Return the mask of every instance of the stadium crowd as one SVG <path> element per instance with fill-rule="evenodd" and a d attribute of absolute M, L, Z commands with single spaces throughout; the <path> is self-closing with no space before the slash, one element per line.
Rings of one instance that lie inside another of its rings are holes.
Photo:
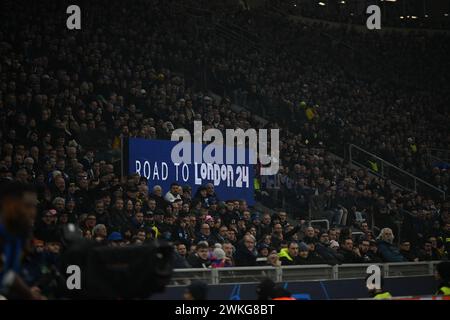
<path fill-rule="evenodd" d="M 247 18 L 247 27 L 267 42 L 286 45 L 298 35 L 297 44 L 275 54 L 270 48 L 259 51 L 216 36 L 210 22 L 223 23 L 221 16 L 205 21 L 185 12 L 173 1 L 134 1 L 125 6 L 113 1 L 97 1 L 84 6 L 82 31 L 65 30 L 65 16 L 57 14 L 61 4 L 20 6 L 20 1 L 5 1 L 9 9 L 22 8 L 17 17 L 1 12 L 0 60 L 0 179 L 34 184 L 38 192 L 39 208 L 29 249 L 25 258 L 24 279 L 34 286 L 56 265 L 63 249 L 62 228 L 69 223 L 76 223 L 85 238 L 112 246 L 139 244 L 159 238 L 175 242 L 177 268 L 377 262 L 424 261 L 448 259 L 450 228 L 449 203 L 429 196 L 398 190 L 389 181 L 370 176 L 367 171 L 354 169 L 328 152 L 335 143 L 358 142 L 410 171 L 421 164 L 425 173 L 429 169 L 420 156 L 428 146 L 449 147 L 448 129 L 444 120 L 445 91 L 412 91 L 391 82 L 367 81 L 380 68 L 360 60 L 360 78 L 351 78 L 335 65 L 341 60 L 345 69 L 362 54 L 378 48 L 373 57 L 386 63 L 386 75 L 406 68 L 408 60 L 396 59 L 406 55 L 377 56 L 387 45 L 395 52 L 410 52 L 409 43 L 394 35 L 375 41 L 356 34 L 346 34 L 358 57 L 344 63 L 342 46 L 328 47 L 313 36 L 334 32 L 344 37 L 342 31 L 285 24 L 274 18 L 274 24 L 263 24 L 265 17 L 232 16 L 236 23 Z M 265 126 L 282 129 L 280 173 L 273 177 L 259 177 L 258 199 L 272 208 L 290 207 L 258 212 L 239 199 L 222 199 L 211 184 L 202 186 L 193 194 L 192 187 L 174 182 L 169 191 L 155 185 L 150 191 L 146 179 L 137 175 L 121 177 L 119 158 L 121 138 L 169 139 L 174 128 L 192 128 L 193 120 L 203 120 L 203 128 L 257 128 L 263 126 L 253 115 L 261 110 L 263 114 L 280 114 Z M 430 69 L 422 70 L 437 83 L 442 72 L 430 73 L 442 63 L 433 54 L 425 57 Z M 222 86 L 231 94 L 218 100 L 208 93 L 207 79 L 211 79 L 211 87 Z M 433 169 L 443 185 L 448 186 L 448 170 Z M 248 107 L 253 111 L 234 112 L 231 107 L 232 100 Z M 308 225 L 310 218 L 328 220 L 330 227 Z M 426 41 L 410 46 L 429 46 Z M 335 60 L 326 60 L 332 50 Z"/>

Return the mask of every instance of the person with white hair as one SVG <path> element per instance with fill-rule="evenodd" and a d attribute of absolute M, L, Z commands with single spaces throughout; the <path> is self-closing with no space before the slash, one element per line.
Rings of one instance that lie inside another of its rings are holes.
<path fill-rule="evenodd" d="M 66 202 L 64 198 L 60 197 L 56 197 L 52 202 L 53 207 L 60 213 L 65 209 L 65 202 Z"/>
<path fill-rule="evenodd" d="M 161 209 L 165 209 L 166 202 L 163 196 L 163 190 L 161 186 L 159 185 L 155 185 L 152 190 L 152 192 L 149 196 L 149 199 L 153 199 L 156 203 L 156 208 Z"/>
<path fill-rule="evenodd" d="M 400 252 L 398 247 L 394 243 L 394 236 L 393 231 L 389 228 L 383 228 L 380 232 L 379 237 L 378 235 L 377 241 L 378 251 L 380 255 L 384 262 L 408 262 L 405 258 Z"/>
<path fill-rule="evenodd" d="M 93 237 L 97 242 L 104 242 L 107 237 L 107 229 L 105 225 L 103 224 L 97 224 L 93 229 L 92 231 Z"/>

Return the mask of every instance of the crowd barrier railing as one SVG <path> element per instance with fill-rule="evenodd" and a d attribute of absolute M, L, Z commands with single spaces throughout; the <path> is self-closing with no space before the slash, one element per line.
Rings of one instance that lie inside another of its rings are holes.
<path fill-rule="evenodd" d="M 295 281 L 321 280 L 362 279 L 368 275 L 367 268 L 374 264 L 379 266 L 383 276 L 386 278 L 395 277 L 432 276 L 435 271 L 435 267 L 440 261 L 429 261 L 425 262 L 386 263 L 362 264 L 322 265 L 310 265 L 288 266 L 275 267 L 269 266 L 243 267 L 232 267 L 203 269 L 199 268 L 179 269 L 175 269 L 169 286 L 184 286 L 189 284 L 193 280 L 200 280 L 213 285 L 222 284 L 257 283 L 266 278 L 269 278 L 276 282 Z"/>

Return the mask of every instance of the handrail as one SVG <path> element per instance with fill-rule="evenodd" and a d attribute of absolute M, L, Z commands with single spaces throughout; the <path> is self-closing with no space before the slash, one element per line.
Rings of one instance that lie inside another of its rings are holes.
<path fill-rule="evenodd" d="M 274 270 L 278 268 L 283 269 L 308 269 L 325 268 L 329 268 L 333 265 L 323 264 L 315 264 L 313 265 L 292 265 L 276 267 L 270 266 L 253 266 L 231 267 L 217 268 L 217 270 L 222 271 L 257 271 Z M 371 265 L 388 266 L 413 266 L 435 264 L 442 262 L 437 260 L 435 261 L 430 261 L 408 262 L 397 262 L 375 263 L 363 263 L 341 264 L 337 267 L 367 267 Z M 182 268 L 180 269 L 176 269 L 172 270 L 176 273 L 189 272 L 210 272 L 213 268 Z"/>
<path fill-rule="evenodd" d="M 268 276 L 264 271 L 272 271 L 272 278 L 279 282 L 288 281 L 325 280 L 331 280 L 355 278 L 364 278 L 367 272 L 367 267 L 374 265 L 379 266 L 385 278 L 398 277 L 403 272 L 407 272 L 402 276 L 432 276 L 435 269 L 435 265 L 441 261 L 423 261 L 419 262 L 378 263 L 367 263 L 332 265 L 325 264 L 315 265 L 305 265 L 283 266 L 278 267 L 268 266 L 209 268 L 200 268 L 174 269 L 174 277 L 172 286 L 186 285 L 187 282 L 191 281 L 194 275 L 192 273 L 200 273 L 204 275 L 204 279 L 213 284 L 246 283 L 254 283 L 259 281 Z M 317 271 L 323 271 L 324 273 L 317 273 Z M 230 278 L 235 281 L 229 282 Z M 239 277 L 244 275 L 244 279 Z M 307 273 L 311 271 L 314 273 Z"/>
<path fill-rule="evenodd" d="M 360 163 L 352 158 L 352 147 L 366 154 L 375 159 L 380 161 L 382 164 L 386 164 L 395 169 L 401 172 L 414 180 L 414 192 L 417 192 L 417 181 L 435 190 L 443 195 L 444 201 L 446 196 L 445 191 L 414 175 L 408 172 L 372 153 L 354 144 L 349 144 L 349 157 L 350 163 L 359 165 L 368 169 L 372 172 L 384 178 L 391 178 L 385 176 L 382 169 L 381 175 L 379 172 L 374 172 L 370 167 L 365 164 Z M 395 182 L 404 189 L 412 190 L 407 187 L 396 181 Z"/>
<path fill-rule="evenodd" d="M 427 148 L 426 151 L 426 153 L 429 159 L 433 158 L 437 160 L 445 162 L 449 162 L 450 160 L 450 150 L 446 149 L 436 148 Z M 437 156 L 436 153 L 438 153 L 442 155 Z M 443 155 L 444 155 L 444 157 L 440 156 Z"/>

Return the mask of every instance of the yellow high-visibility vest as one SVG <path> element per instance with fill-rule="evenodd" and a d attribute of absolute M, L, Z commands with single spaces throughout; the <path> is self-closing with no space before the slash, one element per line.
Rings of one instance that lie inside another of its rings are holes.
<path fill-rule="evenodd" d="M 310 107 L 306 109 L 305 113 L 308 120 L 311 121 L 314 117 L 315 115 L 313 109 Z"/>
<path fill-rule="evenodd" d="M 260 183 L 259 179 L 255 178 L 254 181 L 254 188 L 255 190 L 259 190 L 260 188 Z"/>
<path fill-rule="evenodd" d="M 373 162 L 369 160 L 368 163 L 369 161 L 370 166 L 372 171 L 377 172 L 378 172 L 378 166 L 377 162 Z"/>
<path fill-rule="evenodd" d="M 446 296 L 450 296 L 450 287 L 444 286 L 442 287 L 441 287 L 437 293 L 436 294 L 436 295 L 440 295 L 439 291 L 440 292 L 442 292 L 442 295 Z"/>
<path fill-rule="evenodd" d="M 385 299 L 389 299 L 392 298 L 391 294 L 388 292 L 385 292 L 377 294 L 374 296 L 374 299 L 381 300 Z"/>

